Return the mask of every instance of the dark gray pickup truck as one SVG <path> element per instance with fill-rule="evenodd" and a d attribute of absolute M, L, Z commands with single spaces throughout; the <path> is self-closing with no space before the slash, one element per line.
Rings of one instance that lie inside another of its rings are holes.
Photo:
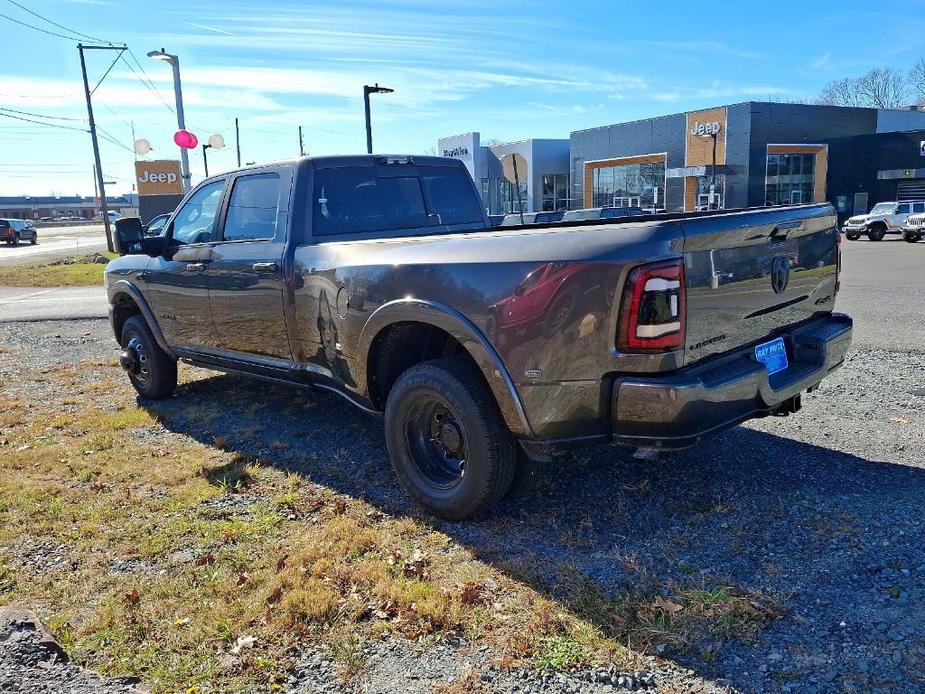
<path fill-rule="evenodd" d="M 839 249 L 834 210 L 826 204 L 490 228 L 473 182 L 459 161 L 435 157 L 350 156 L 310 158 L 244 169 L 210 178 L 191 191 L 170 218 L 163 237 L 145 237 L 138 219 L 117 222 L 117 246 L 124 256 L 109 263 L 105 276 L 114 333 L 122 347 L 121 362 L 142 398 L 169 398 L 176 385 L 177 361 L 338 393 L 365 411 L 384 414 L 386 443 L 397 474 L 412 495 L 436 515 L 461 520 L 490 507 L 507 493 L 519 463 L 567 446 L 613 442 L 648 451 L 686 447 L 749 418 L 796 412 L 802 395 L 842 363 L 851 341 L 852 320 L 832 311 L 838 287 Z"/>

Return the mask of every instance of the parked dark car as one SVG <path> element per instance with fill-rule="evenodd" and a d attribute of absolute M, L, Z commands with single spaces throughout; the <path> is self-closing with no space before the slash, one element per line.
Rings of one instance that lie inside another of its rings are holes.
<path fill-rule="evenodd" d="M 645 214 L 641 207 L 601 207 L 599 208 L 588 208 L 568 211 L 563 214 L 562 221 L 566 222 L 583 221 L 601 219 L 614 219 L 622 217 L 639 216 Z"/>
<path fill-rule="evenodd" d="M 27 240 L 33 245 L 37 244 L 38 238 L 36 228 L 29 222 L 25 220 L 13 219 L 0 219 L 0 240 L 5 240 L 8 245 L 18 246 L 21 241 Z"/>
<path fill-rule="evenodd" d="M 557 222 L 561 220 L 564 213 L 562 212 L 542 211 L 544 212 L 524 212 L 522 216 L 520 213 L 510 213 L 505 215 L 500 225 L 503 227 L 524 224 L 548 224 Z"/>
<path fill-rule="evenodd" d="M 832 312 L 838 285 L 839 251 L 833 207 L 826 204 L 490 228 L 474 184 L 461 162 L 443 157 L 361 156 L 311 158 L 248 168 L 209 178 L 187 194 L 160 237 L 145 237 L 139 219 L 116 222 L 119 257 L 106 265 L 105 280 L 114 332 L 123 349 L 119 360 L 142 398 L 167 398 L 175 391 L 178 361 L 337 393 L 363 410 L 383 416 L 387 448 L 398 477 L 418 502 L 442 517 L 459 520 L 487 510 L 507 493 L 520 460 L 547 457 L 558 447 L 614 442 L 650 451 L 686 447 L 749 418 L 797 412 L 803 391 L 813 389 L 844 360 L 853 331 L 850 317 Z"/>

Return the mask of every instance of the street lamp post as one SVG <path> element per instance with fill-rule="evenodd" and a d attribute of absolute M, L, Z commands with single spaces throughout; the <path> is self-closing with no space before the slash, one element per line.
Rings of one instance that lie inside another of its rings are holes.
<path fill-rule="evenodd" d="M 363 89 L 364 93 L 365 121 L 366 127 L 367 149 L 367 154 L 372 154 L 372 136 L 371 129 L 370 106 L 369 95 L 372 93 L 391 93 L 395 90 L 388 88 L 379 86 L 376 82 L 373 86 L 364 85 Z"/>
<path fill-rule="evenodd" d="M 182 91 L 178 56 L 173 54 L 166 53 L 163 48 L 159 51 L 150 51 L 147 55 L 151 58 L 164 61 L 170 64 L 173 70 L 176 110 L 178 125 L 179 130 L 186 130 L 183 106 Z M 188 152 L 186 148 L 181 148 L 181 175 L 183 182 L 184 191 L 189 191 L 191 182 Z"/>
<path fill-rule="evenodd" d="M 208 178 L 209 174 L 208 170 L 207 149 L 222 149 L 225 145 L 224 139 L 221 135 L 216 133 L 210 136 L 207 143 L 202 145 L 203 158 L 204 162 L 205 177 Z"/>

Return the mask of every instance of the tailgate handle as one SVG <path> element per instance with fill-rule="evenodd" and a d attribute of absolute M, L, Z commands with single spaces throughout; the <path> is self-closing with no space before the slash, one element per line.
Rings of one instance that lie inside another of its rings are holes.
<path fill-rule="evenodd" d="M 189 263 L 185 266 L 187 271 L 196 272 L 203 271 L 205 268 L 205 264 L 201 262 L 197 262 L 195 263 Z"/>

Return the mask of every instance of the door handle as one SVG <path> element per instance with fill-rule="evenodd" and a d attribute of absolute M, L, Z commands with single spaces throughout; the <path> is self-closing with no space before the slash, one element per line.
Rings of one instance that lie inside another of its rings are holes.
<path fill-rule="evenodd" d="M 187 271 L 195 272 L 199 272 L 205 270 L 205 264 L 201 262 L 195 263 L 187 263 L 186 268 Z"/>
<path fill-rule="evenodd" d="M 277 263 L 273 262 L 261 262 L 259 263 L 254 263 L 252 267 L 253 270 L 259 272 L 276 272 L 278 268 Z"/>

